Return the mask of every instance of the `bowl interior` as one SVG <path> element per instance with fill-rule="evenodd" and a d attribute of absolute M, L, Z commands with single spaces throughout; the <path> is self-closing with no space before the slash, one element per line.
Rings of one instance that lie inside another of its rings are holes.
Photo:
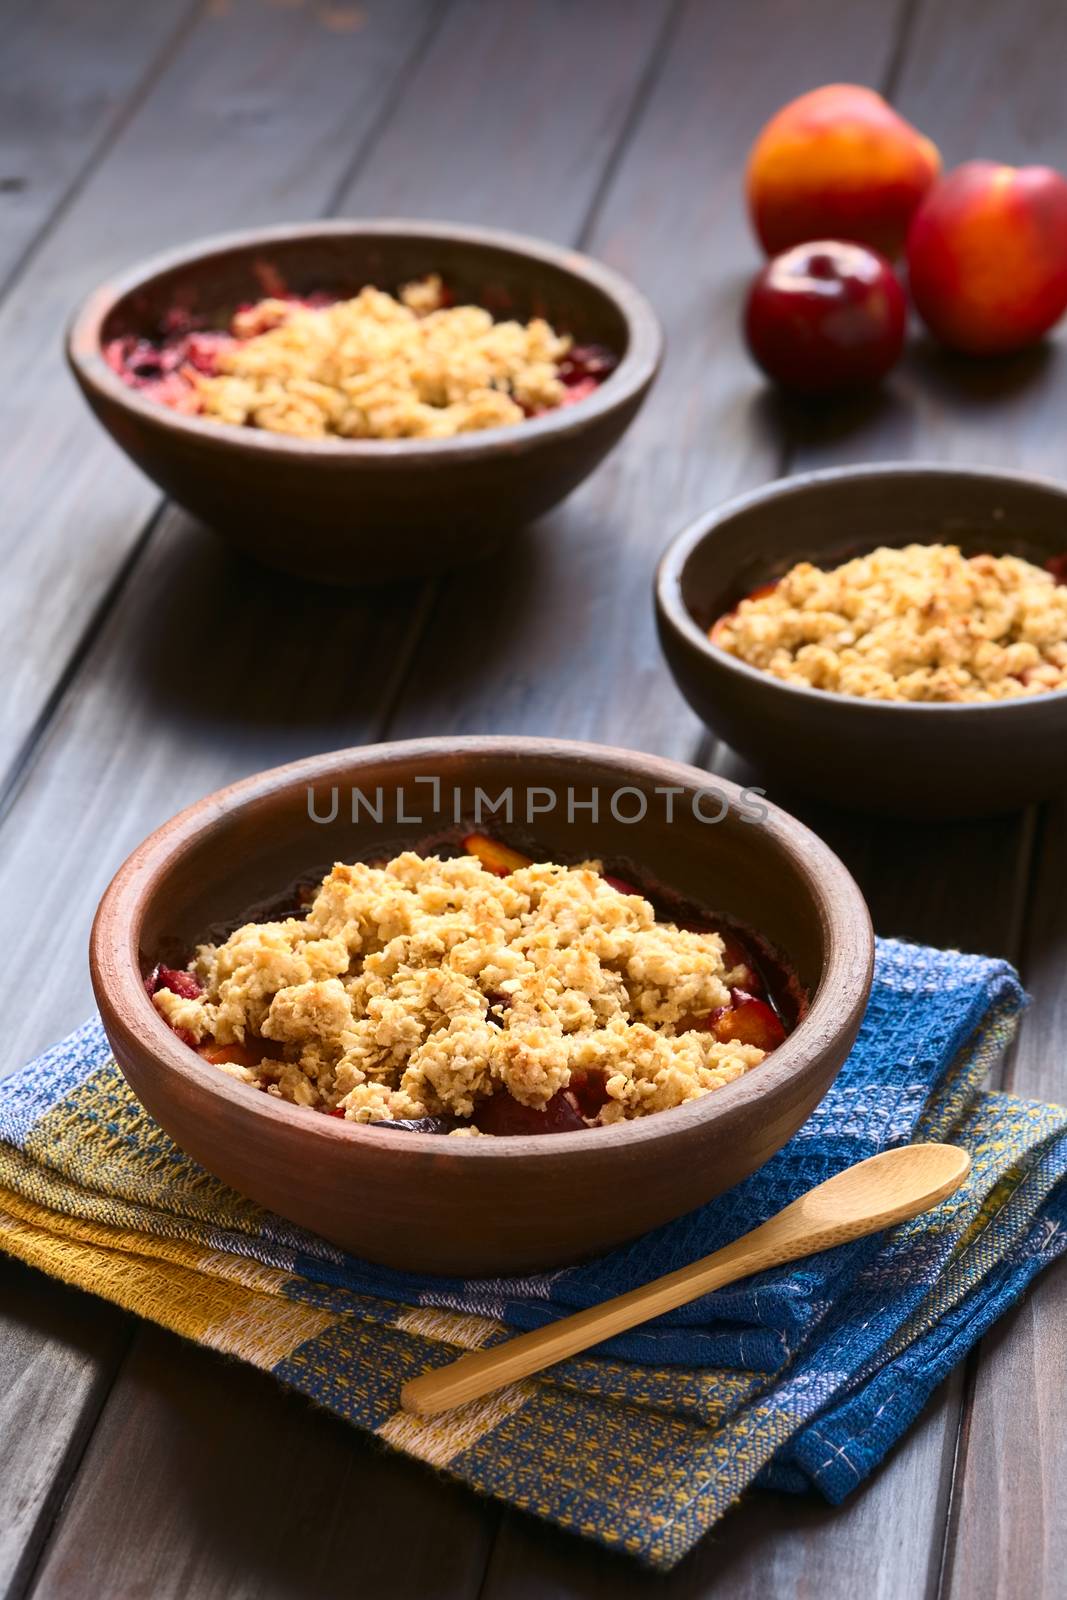
<path fill-rule="evenodd" d="M 764 493 L 714 515 L 683 558 L 678 577 L 683 605 L 702 631 L 759 585 L 780 576 L 801 559 L 827 568 L 881 545 L 899 547 L 912 542 L 958 544 L 967 555 L 983 553 L 1019 555 L 1039 565 L 1067 551 L 1067 491 L 1051 483 L 974 470 L 875 468 L 856 473 L 819 474 L 774 485 Z"/>
<path fill-rule="evenodd" d="M 484 305 L 498 318 L 542 316 L 580 342 L 603 343 L 620 358 L 628 352 L 627 322 L 621 308 L 605 289 L 545 255 L 428 229 L 423 232 L 295 231 L 293 235 L 209 246 L 200 254 L 152 274 L 121 293 L 101 323 L 101 342 L 124 335 L 158 336 L 168 315 L 179 309 L 206 329 L 224 327 L 236 307 L 272 294 L 325 292 L 343 298 L 370 284 L 393 293 L 412 280 L 438 272 L 457 301 Z"/>
<path fill-rule="evenodd" d="M 185 826 L 174 849 L 155 856 L 134 935 L 143 972 L 157 962 L 183 960 L 207 933 L 231 927 L 299 881 L 318 877 L 335 861 L 380 858 L 402 848 L 430 848 L 438 840 L 456 841 L 476 819 L 479 800 L 511 794 L 513 821 L 483 815 L 481 829 L 536 857 L 571 863 L 598 856 L 610 870 L 635 875 L 751 927 L 786 957 L 813 999 L 827 964 L 830 936 L 825 861 L 833 860 L 801 826 L 772 808 L 767 821 L 746 821 L 747 806 L 727 805 L 722 797 L 737 794 L 729 784 L 710 788 L 698 797 L 700 810 L 708 818 L 727 812 L 719 823 L 695 820 L 692 803 L 701 775 L 686 787 L 673 768 L 635 768 L 575 755 L 531 760 L 517 753 L 482 752 L 362 759 L 340 756 L 310 784 L 302 777 L 252 789 L 241 803 L 205 814 L 197 825 Z M 618 822 L 610 811 L 613 796 L 620 814 L 632 816 L 644 806 L 647 813 L 639 823 Z M 670 802 L 661 791 L 666 782 L 681 786 Z M 599 814 L 594 821 L 588 808 L 595 795 Z M 439 804 L 435 806 L 432 778 L 439 783 Z"/>

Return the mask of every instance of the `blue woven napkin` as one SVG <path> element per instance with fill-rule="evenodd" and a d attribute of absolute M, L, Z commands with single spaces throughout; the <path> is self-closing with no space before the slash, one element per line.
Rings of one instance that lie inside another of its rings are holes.
<path fill-rule="evenodd" d="M 375 1435 L 486 1493 L 664 1568 L 672 1566 L 751 1484 L 819 1491 L 836 1502 L 859 1484 L 911 1422 L 931 1390 L 1067 1240 L 1067 1111 L 980 1087 L 1013 1031 L 1023 998 L 1016 974 L 1004 963 L 881 940 L 871 1001 L 855 1047 L 831 1090 L 801 1130 L 759 1173 L 700 1210 L 589 1264 L 523 1278 L 459 1282 L 394 1273 L 357 1260 L 229 1192 L 175 1148 L 129 1093 L 96 1020 L 0 1085 L 0 1248 L 195 1339 L 248 1360 Z M 724 1245 L 836 1171 L 881 1149 L 917 1139 L 948 1139 L 969 1149 L 973 1170 L 962 1189 L 932 1212 L 906 1225 L 722 1290 L 544 1374 L 428 1422 L 398 1410 L 399 1385 L 422 1370 L 623 1291 Z"/>

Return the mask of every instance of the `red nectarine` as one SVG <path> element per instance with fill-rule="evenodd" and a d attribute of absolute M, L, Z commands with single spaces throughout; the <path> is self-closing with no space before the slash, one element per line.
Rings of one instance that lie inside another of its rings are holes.
<path fill-rule="evenodd" d="M 1009 353 L 1034 342 L 1052 327 L 1067 308 L 1067 180 L 1048 167 L 1015 168 L 987 161 L 971 161 L 960 166 L 935 185 L 915 214 L 908 236 L 907 254 L 910 288 L 917 309 L 933 335 L 951 348 L 971 354 Z"/>

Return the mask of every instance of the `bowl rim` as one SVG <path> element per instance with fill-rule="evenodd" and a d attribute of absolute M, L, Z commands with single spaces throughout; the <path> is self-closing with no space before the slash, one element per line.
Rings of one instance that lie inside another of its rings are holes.
<path fill-rule="evenodd" d="M 734 809 L 743 792 L 740 786 L 690 765 L 616 747 L 556 739 L 489 735 L 392 741 L 324 753 L 253 774 L 192 803 L 151 833 L 121 865 L 99 903 L 90 935 L 90 969 L 95 994 L 109 1031 L 116 1030 L 129 1053 L 148 1051 L 159 1068 L 274 1125 L 278 1131 L 298 1129 L 310 1139 L 348 1140 L 356 1147 L 368 1145 L 475 1161 L 538 1155 L 577 1162 L 593 1150 L 670 1141 L 701 1125 L 744 1115 L 747 1107 L 788 1087 L 834 1039 L 857 1030 L 868 1001 L 874 962 L 874 938 L 869 912 L 859 888 L 839 858 L 806 826 L 767 800 L 765 820 L 750 825 L 766 830 L 793 862 L 815 905 L 828 948 L 826 966 L 803 1020 L 760 1068 L 694 1101 L 643 1118 L 567 1133 L 476 1139 L 455 1139 L 332 1118 L 250 1090 L 223 1072 L 209 1073 L 162 1019 L 147 994 L 139 962 L 140 907 L 143 911 L 164 871 L 206 830 L 248 805 L 282 789 L 354 774 L 361 764 L 386 770 L 389 764 L 453 755 L 509 755 L 523 759 L 561 758 L 618 767 L 623 774 L 725 793 Z"/>
<path fill-rule="evenodd" d="M 953 702 L 889 701 L 824 690 L 778 678 L 739 659 L 712 642 L 694 618 L 682 596 L 682 580 L 687 563 L 698 548 L 733 517 L 755 505 L 767 504 L 841 481 L 887 478 L 967 478 L 1034 489 L 1062 498 L 1067 513 L 1067 485 L 1047 476 L 1016 470 L 925 461 L 894 461 L 825 468 L 779 478 L 733 497 L 696 517 L 669 543 L 659 560 L 653 582 L 654 601 L 661 620 L 712 664 L 760 686 L 815 703 L 886 715 L 934 716 L 949 713 L 960 719 L 969 719 L 1067 700 L 1067 688 L 1043 691 L 1033 695 L 986 702 Z"/>
<path fill-rule="evenodd" d="M 506 445 L 509 453 L 521 453 L 611 413 L 643 392 L 655 377 L 662 359 L 664 335 L 649 300 L 621 274 L 582 252 L 515 232 L 441 221 L 398 218 L 346 218 L 252 228 L 211 235 L 147 258 L 100 284 L 84 298 L 71 317 L 64 342 L 68 363 L 81 382 L 105 399 L 129 409 L 146 420 L 216 448 L 329 461 L 387 462 L 416 457 L 437 462 L 468 458 L 473 452 Z M 458 243 L 521 255 L 579 279 L 604 294 L 621 314 L 627 330 L 627 348 L 618 365 L 595 391 L 578 402 L 523 421 L 439 439 L 352 440 L 335 438 L 305 439 L 252 428 L 234 428 L 176 411 L 141 394 L 114 373 L 104 358 L 101 334 L 105 320 L 122 298 L 165 273 L 232 250 L 255 248 L 300 239 L 363 237 L 396 237 Z"/>

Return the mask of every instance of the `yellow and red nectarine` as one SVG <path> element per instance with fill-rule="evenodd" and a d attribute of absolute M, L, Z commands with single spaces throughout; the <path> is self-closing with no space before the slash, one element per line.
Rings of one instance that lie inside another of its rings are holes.
<path fill-rule="evenodd" d="M 941 168 L 938 148 L 900 116 L 875 90 L 853 84 L 831 84 L 802 95 L 785 106 L 764 126 L 750 154 L 745 183 L 754 229 L 769 256 L 802 242 L 831 238 L 867 244 L 892 258 L 902 249 L 911 216 Z"/>

